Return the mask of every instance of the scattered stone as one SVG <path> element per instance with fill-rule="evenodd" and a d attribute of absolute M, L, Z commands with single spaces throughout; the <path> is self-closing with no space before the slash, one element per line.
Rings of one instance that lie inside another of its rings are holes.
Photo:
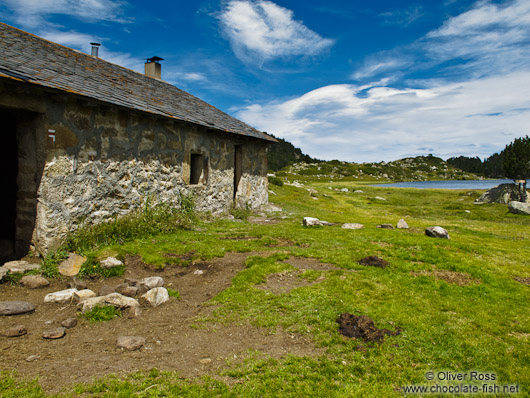
<path fill-rule="evenodd" d="M 31 312 L 35 310 L 35 306 L 29 302 L 19 301 L 5 301 L 0 303 L 0 315 L 6 315 L 6 316 L 23 314 Z"/>
<path fill-rule="evenodd" d="M 472 212 L 469 210 L 464 210 L 464 212 L 469 214 L 470 213 Z"/>
<path fill-rule="evenodd" d="M 348 191 L 349 193 L 349 189 L 347 188 L 343 188 L 339 191 L 347 193 Z"/>
<path fill-rule="evenodd" d="M 304 217 L 303 221 L 303 225 L 307 227 L 312 226 L 320 226 L 321 224 L 319 219 L 318 218 L 310 217 Z"/>
<path fill-rule="evenodd" d="M 449 235 L 447 230 L 439 226 L 435 226 L 433 227 L 429 227 L 425 230 L 425 234 L 428 236 L 438 238 L 450 239 Z"/>
<path fill-rule="evenodd" d="M 376 256 L 368 256 L 358 261 L 359 264 L 367 266 L 372 266 L 382 268 L 386 268 L 389 264 L 387 261 Z"/>
<path fill-rule="evenodd" d="M 343 229 L 360 229 L 364 228 L 364 225 L 359 223 L 345 223 L 340 227 Z"/>
<path fill-rule="evenodd" d="M 146 340 L 144 337 L 138 336 L 119 336 L 117 340 L 117 347 L 131 351 L 139 350 L 139 349 L 145 345 Z"/>
<path fill-rule="evenodd" d="M 148 290 L 158 287 L 160 287 L 164 286 L 164 279 L 158 276 L 153 276 L 155 277 L 148 277 L 141 280 L 140 285 Z"/>
<path fill-rule="evenodd" d="M 27 330 L 26 330 L 25 326 L 21 325 L 16 325 L 18 326 L 14 326 L 6 330 L 7 331 L 3 334 L 7 337 L 18 337 L 27 334 Z"/>
<path fill-rule="evenodd" d="M 74 288 L 78 290 L 85 290 L 87 287 L 87 283 L 83 281 L 76 276 L 74 276 L 70 278 L 68 282 L 68 286 L 71 288 Z"/>
<path fill-rule="evenodd" d="M 163 287 L 159 287 L 149 290 L 148 292 L 141 296 L 142 302 L 150 304 L 152 307 L 156 307 L 168 301 L 169 301 L 169 295 L 167 289 Z"/>
<path fill-rule="evenodd" d="M 142 310 L 140 306 L 139 305 L 137 306 L 132 306 L 128 308 L 127 313 L 129 318 L 136 318 L 142 315 Z"/>
<path fill-rule="evenodd" d="M 58 270 L 61 275 L 68 276 L 74 276 L 78 274 L 82 265 L 86 262 L 86 257 L 80 256 L 74 253 L 70 253 L 68 258 L 59 264 Z"/>
<path fill-rule="evenodd" d="M 100 296 L 106 296 L 115 292 L 116 291 L 114 287 L 107 285 L 102 285 L 98 291 L 97 295 Z"/>
<path fill-rule="evenodd" d="M 331 226 L 336 225 L 335 223 L 331 223 L 326 221 L 322 221 L 321 219 L 320 224 L 320 225 L 325 226 Z"/>
<path fill-rule="evenodd" d="M 488 190 L 477 199 L 476 198 L 475 203 L 493 203 L 508 204 L 512 201 L 516 201 L 520 200 L 520 194 L 519 189 L 517 185 L 513 183 L 508 183 L 506 184 L 501 184 Z M 527 192 L 527 202 L 525 203 L 530 203 L 530 196 Z"/>
<path fill-rule="evenodd" d="M 39 275 L 27 275 L 23 277 L 22 277 L 20 282 L 21 282 L 23 286 L 29 289 L 34 289 L 46 287 L 50 284 L 48 280 L 43 277 Z"/>
<path fill-rule="evenodd" d="M 101 267 L 107 269 L 123 266 L 124 265 L 122 261 L 119 260 L 114 257 L 107 257 L 107 258 L 101 261 L 100 264 Z"/>
<path fill-rule="evenodd" d="M 59 327 L 57 328 L 45 331 L 42 336 L 45 339 L 59 339 L 65 336 L 66 332 L 66 328 L 64 327 Z"/>
<path fill-rule="evenodd" d="M 107 305 L 111 305 L 115 307 L 120 309 L 124 309 L 137 306 L 139 307 L 139 303 L 136 299 L 122 295 L 118 293 L 113 293 L 103 296 L 89 298 L 79 303 L 77 307 L 84 313 L 91 310 L 98 305 L 102 306 Z"/>
<path fill-rule="evenodd" d="M 196 275 L 200 275 L 204 274 L 204 271 L 202 270 L 197 269 L 199 270 L 195 270 L 193 274 Z"/>
<path fill-rule="evenodd" d="M 377 196 L 373 199 L 384 201 L 386 201 L 386 199 L 382 197 L 378 196 Z"/>
<path fill-rule="evenodd" d="M 125 278 L 123 282 L 130 286 L 137 286 L 140 282 L 139 280 L 132 278 Z"/>
<path fill-rule="evenodd" d="M 374 342 L 381 343 L 385 336 L 395 336 L 400 334 L 399 330 L 395 331 L 391 331 L 387 329 L 377 329 L 372 319 L 367 316 L 358 316 L 347 313 L 342 313 L 337 320 L 339 324 L 339 332 L 345 336 L 363 340 L 369 342 Z"/>
<path fill-rule="evenodd" d="M 77 324 L 77 319 L 75 318 L 69 318 L 65 320 L 61 323 L 62 328 L 63 327 L 69 329 L 75 327 Z"/>
<path fill-rule="evenodd" d="M 74 294 L 74 299 L 79 302 L 89 298 L 95 297 L 96 295 L 97 294 L 93 291 L 89 289 L 83 289 L 85 290 L 75 291 Z"/>
<path fill-rule="evenodd" d="M 27 272 L 28 271 L 41 269 L 39 264 L 32 264 L 22 260 L 17 260 L 19 261 L 11 261 L 4 264 L 2 268 L 7 269 L 10 274 L 18 274 Z"/>
<path fill-rule="evenodd" d="M 73 300 L 74 299 L 74 295 L 77 291 L 77 289 L 73 288 L 47 294 L 44 298 L 44 302 L 47 303 L 55 302 L 56 303 L 66 303 Z"/>
<path fill-rule="evenodd" d="M 212 361 L 212 359 L 210 358 L 202 358 L 204 359 L 200 359 L 199 362 L 204 365 L 210 364 Z"/>
<path fill-rule="evenodd" d="M 28 362 L 33 362 L 41 358 L 40 357 L 39 355 L 31 355 L 27 357 L 24 359 Z"/>
<path fill-rule="evenodd" d="M 2 267 L 0 267 L 0 282 L 9 272 L 9 270 Z"/>
<path fill-rule="evenodd" d="M 514 214 L 530 215 L 530 204 L 521 202 L 514 201 L 510 201 L 508 205 L 509 211 Z"/>
<path fill-rule="evenodd" d="M 408 229 L 409 227 L 407 223 L 404 219 L 400 219 L 397 224 L 397 228 L 400 229 Z"/>
<path fill-rule="evenodd" d="M 135 297 L 138 292 L 138 288 L 135 286 L 131 286 L 126 283 L 125 283 L 118 285 L 115 289 L 116 292 L 125 296 L 130 297 Z"/>
<path fill-rule="evenodd" d="M 364 193 L 364 191 L 360 190 L 355 190 L 354 193 Z"/>
<path fill-rule="evenodd" d="M 386 229 L 394 229 L 394 228 L 392 224 L 380 224 L 382 225 L 378 225 L 377 228 Z"/>

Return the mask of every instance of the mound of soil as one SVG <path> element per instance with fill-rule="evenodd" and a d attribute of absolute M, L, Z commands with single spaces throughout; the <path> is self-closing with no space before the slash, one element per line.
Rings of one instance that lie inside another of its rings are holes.
<path fill-rule="evenodd" d="M 372 266 L 381 268 L 385 268 L 390 264 L 385 260 L 376 256 L 369 256 L 364 258 L 363 258 L 358 261 L 359 264 L 367 266 Z"/>
<path fill-rule="evenodd" d="M 361 339 L 367 342 L 374 342 L 381 343 L 385 336 L 395 336 L 400 334 L 400 330 L 394 331 L 386 329 L 378 329 L 371 318 L 367 316 L 358 316 L 347 313 L 342 313 L 337 320 L 339 324 L 339 332 L 346 337 L 352 337 L 357 339 Z"/>

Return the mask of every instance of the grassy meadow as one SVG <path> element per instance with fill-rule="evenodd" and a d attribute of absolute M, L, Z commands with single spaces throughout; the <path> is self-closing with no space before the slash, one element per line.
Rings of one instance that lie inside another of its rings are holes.
<path fill-rule="evenodd" d="M 522 282 L 530 283 L 530 217 L 508 214 L 507 206 L 494 204 L 473 205 L 480 192 L 381 188 L 358 182 L 327 182 L 312 181 L 301 187 L 271 185 L 270 201 L 284 210 L 275 214 L 277 222 L 269 225 L 226 219 L 196 220 L 193 227 L 179 229 L 174 232 L 83 247 L 89 258 L 100 258 L 112 254 L 122 258 L 127 254 L 140 254 L 146 263 L 177 267 L 222 256 L 228 252 L 260 252 L 247 259 L 245 269 L 234 278 L 230 287 L 207 302 L 216 308 L 210 317 L 197 320 L 197 328 L 212 323 L 249 324 L 275 332 L 279 329 L 304 336 L 314 343 L 318 353 L 310 357 L 287 356 L 281 359 L 271 359 L 252 351 L 241 361 L 227 364 L 219 373 L 196 380 L 181 379 L 178 374 L 147 369 L 124 378 L 107 377 L 62 393 L 58 396 L 115 397 L 405 397 L 405 387 L 413 385 L 454 387 L 460 384 L 474 385 L 480 390 L 471 396 L 530 396 L 530 286 Z M 387 336 L 382 343 L 368 343 L 339 335 L 336 319 L 345 312 L 372 317 L 376 327 L 402 331 L 398 336 Z M 293 256 L 313 258 L 335 266 L 325 270 L 306 270 L 297 276 L 310 283 L 284 293 L 274 293 L 260 287 L 270 275 L 295 269 L 287 260 Z M 10 373 L 0 379 L 0 397 L 45 397 L 37 382 Z M 450 240 L 426 237 L 425 228 L 436 224 L 449 230 Z M 357 260 L 368 256 L 378 256 L 391 264 L 386 268 L 363 266 Z M 338 224 L 333 226 L 302 227 L 303 216 L 310 216 Z M 405 219 L 410 229 L 382 229 L 375 226 L 385 223 L 396 224 L 400 218 Z M 341 229 L 340 224 L 348 222 L 364 224 L 361 230 Z M 163 256 L 168 252 L 179 254 L 194 253 L 189 260 Z M 464 377 L 463 381 L 439 381 L 448 374 Z M 470 380 L 472 371 L 475 379 L 493 375 L 496 380 Z M 441 388 L 433 394 L 409 394 L 413 396 L 438 396 Z M 426 380 L 427 372 L 434 372 L 434 381 Z M 254 239 L 225 239 L 250 236 Z"/>

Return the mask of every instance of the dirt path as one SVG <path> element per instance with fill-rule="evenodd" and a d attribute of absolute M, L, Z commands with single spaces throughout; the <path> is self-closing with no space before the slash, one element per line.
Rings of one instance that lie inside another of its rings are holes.
<path fill-rule="evenodd" d="M 244 268 L 244 260 L 251 255 L 270 255 L 270 253 L 231 253 L 222 258 L 185 267 L 168 267 L 162 271 L 155 270 L 144 264 L 139 257 L 128 258 L 125 276 L 104 280 L 88 281 L 88 288 L 97 292 L 103 284 L 113 286 L 120 284 L 126 276 L 138 279 L 149 276 L 162 276 L 166 286 L 176 290 L 182 295 L 179 301 L 174 299 L 156 308 L 145 308 L 141 316 L 137 318 L 116 318 L 108 322 L 90 323 L 83 318 L 78 318 L 78 326 L 67 330 L 66 336 L 57 340 L 46 340 L 42 338 L 43 331 L 60 326 L 63 320 L 76 316 L 76 304 L 44 304 L 43 297 L 48 293 L 67 288 L 65 280 L 54 280 L 50 286 L 44 289 L 29 290 L 20 286 L 0 285 L 0 301 L 22 300 L 32 302 L 36 307 L 36 311 L 30 314 L 0 318 L 0 333 L 15 325 L 24 325 L 28 331 L 27 335 L 14 338 L 0 337 L 0 370 L 16 370 L 20 376 L 39 377 L 39 382 L 46 391 L 54 392 L 80 382 L 89 382 L 95 377 L 111 373 L 124 374 L 137 370 L 158 369 L 176 371 L 183 377 L 192 377 L 215 373 L 229 361 L 240 358 L 250 349 L 257 350 L 268 356 L 278 358 L 287 354 L 312 356 L 322 353 L 322 349 L 317 349 L 308 338 L 278 330 L 274 333 L 247 325 L 241 326 L 234 325 L 226 326 L 208 323 L 198 328 L 194 326 L 195 318 L 211 314 L 213 307 L 205 304 L 209 299 L 230 286 L 232 278 Z M 117 337 L 122 335 L 142 336 L 147 339 L 145 347 L 138 351 L 123 351 L 116 347 Z M 27 360 L 31 355 L 40 357 L 32 362 Z"/>

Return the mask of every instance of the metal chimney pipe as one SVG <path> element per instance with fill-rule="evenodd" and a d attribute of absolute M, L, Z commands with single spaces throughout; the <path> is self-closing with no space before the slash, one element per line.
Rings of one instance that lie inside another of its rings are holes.
<path fill-rule="evenodd" d="M 93 45 L 92 46 L 91 51 L 91 55 L 95 57 L 98 57 L 99 46 L 102 44 L 93 42 L 89 44 Z"/>

